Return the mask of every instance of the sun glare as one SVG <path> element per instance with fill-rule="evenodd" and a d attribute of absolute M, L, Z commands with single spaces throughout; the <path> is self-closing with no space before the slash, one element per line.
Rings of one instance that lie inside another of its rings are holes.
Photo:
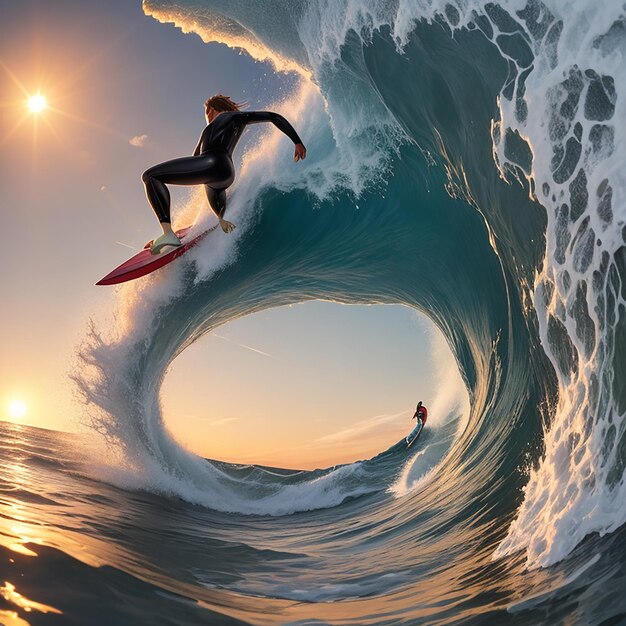
<path fill-rule="evenodd" d="M 9 416 L 14 419 L 18 419 L 23 417 L 26 415 L 28 408 L 26 404 L 22 400 L 14 399 L 9 403 L 7 408 Z"/>
<path fill-rule="evenodd" d="M 28 107 L 30 111 L 34 113 L 38 113 L 42 111 L 46 108 L 47 104 L 46 98 L 42 94 L 38 93 L 33 95 L 28 98 Z"/>

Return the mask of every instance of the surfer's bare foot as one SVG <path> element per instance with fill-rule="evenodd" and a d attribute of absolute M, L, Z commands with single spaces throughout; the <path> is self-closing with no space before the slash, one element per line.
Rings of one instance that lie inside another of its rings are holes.
<path fill-rule="evenodd" d="M 220 219 L 220 225 L 224 233 L 229 233 L 236 228 L 234 224 L 226 220 L 222 219 Z"/>
<path fill-rule="evenodd" d="M 144 245 L 143 249 L 147 249 L 151 248 L 154 241 L 154 239 L 152 239 Z"/>
<path fill-rule="evenodd" d="M 173 233 L 170 228 L 169 231 L 165 232 L 151 243 L 150 250 L 152 254 L 158 254 L 163 249 L 167 246 L 178 247 L 182 245 L 181 241 L 178 238 L 175 233 Z"/>

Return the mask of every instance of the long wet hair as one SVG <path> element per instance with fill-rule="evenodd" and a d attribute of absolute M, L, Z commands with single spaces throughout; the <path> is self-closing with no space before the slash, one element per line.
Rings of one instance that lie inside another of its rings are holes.
<path fill-rule="evenodd" d="M 213 108 L 214 110 L 219 112 L 228 111 L 238 111 L 242 108 L 248 106 L 248 102 L 244 102 L 238 103 L 234 101 L 229 97 L 221 94 L 216 94 L 205 101 L 205 112 L 208 112 L 209 108 Z"/>

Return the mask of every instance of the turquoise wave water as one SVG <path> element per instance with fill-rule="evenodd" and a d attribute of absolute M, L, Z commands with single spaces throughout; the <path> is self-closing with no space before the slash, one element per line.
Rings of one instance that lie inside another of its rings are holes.
<path fill-rule="evenodd" d="M 304 168 L 287 168 L 282 156 L 270 160 L 276 138 L 267 136 L 243 157 L 228 209 L 238 227 L 236 238 L 210 238 L 182 263 L 145 281 L 121 287 L 113 321 L 95 323 L 79 354 L 82 369 L 74 377 L 86 403 L 86 417 L 119 453 L 119 464 L 99 471 L 99 482 L 49 469 L 76 499 L 111 498 L 128 515 L 104 528 L 85 521 L 99 547 L 87 552 L 141 584 L 160 591 L 164 617 L 181 596 L 179 617 L 161 623 L 191 623 L 203 609 L 250 623 L 479 623 L 492 621 L 548 624 L 570 619 L 590 623 L 624 619 L 623 585 L 625 498 L 625 231 L 623 142 L 624 18 L 621 3 L 576 2 L 565 12 L 552 2 L 283 2 L 249 3 L 145 0 L 144 12 L 213 40 L 239 47 L 297 77 L 295 92 L 272 107 L 294 120 L 310 152 Z M 316 298 L 349 303 L 399 303 L 420 309 L 440 328 L 453 352 L 465 389 L 448 408 L 444 427 L 425 435 L 411 457 L 396 446 L 367 461 L 313 472 L 286 472 L 205 461 L 178 446 L 164 428 L 158 393 L 168 365 L 188 346 L 227 320 L 263 309 Z M 70 572 L 81 557 L 57 538 Z M 50 528 L 64 525 L 46 504 L 39 504 Z M 177 551 L 157 551 L 146 537 L 177 544 Z M 33 442 L 43 435 L 29 431 L 11 435 Z M 81 615 L 81 608 L 69 601 L 64 614 Z M 164 510 L 168 523 L 154 522 Z"/>

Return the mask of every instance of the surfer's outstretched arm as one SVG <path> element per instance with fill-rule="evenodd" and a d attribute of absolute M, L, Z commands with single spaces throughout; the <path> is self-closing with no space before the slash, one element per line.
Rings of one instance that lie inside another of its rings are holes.
<path fill-rule="evenodd" d="M 297 161 L 306 157 L 306 149 L 299 136 L 291 124 L 281 115 L 277 113 L 269 111 L 252 111 L 240 113 L 238 117 L 243 121 L 245 125 L 266 122 L 270 122 L 289 137 L 292 140 L 296 147 L 294 158 Z"/>

